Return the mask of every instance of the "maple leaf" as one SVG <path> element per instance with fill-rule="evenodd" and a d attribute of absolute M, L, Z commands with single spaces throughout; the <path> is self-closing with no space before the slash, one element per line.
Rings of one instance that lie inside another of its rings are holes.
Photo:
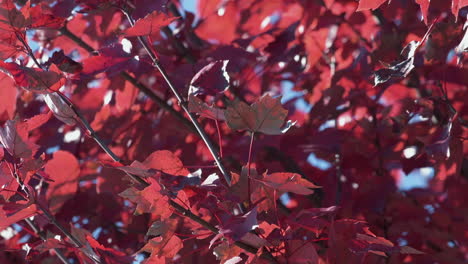
<path fill-rule="evenodd" d="M 288 111 L 281 106 L 280 98 L 273 98 L 267 94 L 263 96 L 256 102 L 249 106 L 244 102 L 237 100 L 229 104 L 224 113 L 225 115 L 226 121 L 229 127 L 234 130 L 247 130 L 254 133 L 259 132 L 270 135 L 276 135 L 283 134 L 296 123 L 289 120 L 284 128 L 282 128 L 285 119 L 287 115 Z"/>
<path fill-rule="evenodd" d="M 421 43 L 418 41 L 411 41 L 402 51 L 400 56 L 400 60 L 391 64 L 391 65 L 385 68 L 379 70 L 374 73 L 375 77 L 374 78 L 374 87 L 381 83 L 385 83 L 392 78 L 398 78 L 396 77 L 402 78 L 407 76 L 411 72 L 414 67 L 414 56 L 416 51 L 419 47 Z"/>
<path fill-rule="evenodd" d="M 75 73 L 80 72 L 83 68 L 83 66 L 69 57 L 64 54 L 63 50 L 59 50 L 61 51 L 55 51 L 52 56 L 45 64 L 47 66 L 51 65 L 52 63 L 56 65 L 61 71 L 69 73 Z"/>
<path fill-rule="evenodd" d="M 13 80 L 8 76 L 7 75 L 0 72 L 0 95 L 1 93 L 0 100 L 0 116 L 4 113 L 6 113 L 9 120 L 14 118 L 14 114 L 16 110 L 16 101 L 18 92 L 17 91 L 16 87 L 14 85 L 14 80 Z M 0 118 L 0 122 L 2 121 Z M 1 51 L 1 46 L 0 49 Z"/>
<path fill-rule="evenodd" d="M 15 223 L 32 216 L 36 215 L 39 211 L 36 205 L 29 202 L 25 203 L 11 204 L 5 204 L 0 212 L 0 230 L 2 230 Z M 8 212 L 6 208 L 6 206 L 13 206 L 17 209 L 13 212 Z"/>
<path fill-rule="evenodd" d="M 119 73 L 135 65 L 136 65 L 137 61 L 129 54 L 124 51 L 121 44 L 115 44 L 110 46 L 103 48 L 92 54 L 96 54 L 82 61 L 82 69 L 75 78 L 79 79 L 82 78 L 88 79 L 99 73 L 106 72 L 112 75 L 113 74 Z"/>
<path fill-rule="evenodd" d="M 319 186 L 317 186 L 310 182 L 302 178 L 299 174 L 293 173 L 275 173 L 269 174 L 265 173 L 263 179 L 258 181 L 269 187 L 282 192 L 290 192 L 303 195 L 310 195 L 314 191 L 309 188 L 322 188 Z"/>
<path fill-rule="evenodd" d="M 65 82 L 64 78 L 56 66 L 52 65 L 48 72 L 38 68 L 32 68 L 21 66 L 15 63 L 7 63 L 0 60 L 0 69 L 2 69 L 7 73 L 13 78 L 17 85 L 29 91 L 41 93 L 43 94 L 51 92 L 56 91 L 63 86 Z"/>
<path fill-rule="evenodd" d="M 226 242 L 225 242 L 215 247 L 217 248 L 214 248 L 213 252 L 216 257 L 216 259 L 221 261 L 221 263 L 238 263 L 239 260 L 243 260 L 238 256 L 241 254 L 242 250 L 239 248 Z"/>
<path fill-rule="evenodd" d="M 163 13 L 156 10 L 151 13 L 147 15 L 143 18 L 136 21 L 133 27 L 127 29 L 123 32 L 127 37 L 134 36 L 148 36 L 155 35 L 159 33 L 160 28 L 168 25 L 179 17 L 171 17 L 164 13 Z"/>
<path fill-rule="evenodd" d="M 86 235 L 86 239 L 89 244 L 94 251 L 100 256 L 103 262 L 103 263 L 114 264 L 126 263 L 130 263 L 134 260 L 133 259 L 132 257 L 128 256 L 124 253 L 111 248 L 108 248 L 102 245 L 91 236 L 90 235 Z"/>
<path fill-rule="evenodd" d="M 356 11 L 368 10 L 369 9 L 375 10 L 385 2 L 388 0 L 359 0 L 359 4 L 358 7 Z"/>
<path fill-rule="evenodd" d="M 148 156 L 142 164 L 148 168 L 159 170 L 165 173 L 173 175 L 179 175 L 186 176 L 190 173 L 184 166 L 180 159 L 171 152 L 166 150 L 154 151 L 150 156 Z"/>
<path fill-rule="evenodd" d="M 65 102 L 63 100 L 57 93 L 50 93 L 43 96 L 44 100 L 51 111 L 55 116 L 55 117 L 63 122 L 68 125 L 72 125 L 76 124 L 76 120 L 77 116 L 76 114 L 70 106 Z"/>
<path fill-rule="evenodd" d="M 189 90 L 189 97 L 192 95 L 208 94 L 209 95 L 217 95 L 217 94 L 227 90 L 229 87 L 230 78 L 226 70 L 227 65 L 229 61 L 227 59 L 222 61 L 218 61 L 212 62 L 201 69 L 192 79 L 190 83 Z"/>
<path fill-rule="evenodd" d="M 0 31 L 6 31 L 13 32 L 20 31 L 30 24 L 29 11 L 30 6 L 31 5 L 27 4 L 20 10 L 17 9 L 15 3 L 11 0 L 4 0 L 0 5 Z"/>
<path fill-rule="evenodd" d="M 288 252 L 293 252 L 291 256 L 290 255 L 287 261 L 289 263 L 319 263 L 319 257 L 317 252 L 313 244 L 309 242 L 306 242 L 302 240 L 293 240 L 288 243 L 288 245 L 290 248 Z"/>
<path fill-rule="evenodd" d="M 254 229 L 257 225 L 257 207 L 254 207 L 253 209 L 241 216 L 230 216 L 230 218 L 226 219 L 221 222 L 220 231 L 210 242 L 210 248 L 215 242 L 223 237 L 227 237 L 233 239 L 231 240 L 237 241 L 241 239 L 249 232 Z"/>
<path fill-rule="evenodd" d="M 215 120 L 221 121 L 225 121 L 225 118 L 224 111 L 214 106 L 209 106 L 204 102 L 200 99 L 193 95 L 189 95 L 189 99 L 188 108 L 190 112 L 192 112 L 196 113 L 205 118 L 209 118 Z"/>
<path fill-rule="evenodd" d="M 52 212 L 58 211 L 66 201 L 70 199 L 74 196 L 78 189 L 80 171 L 80 167 L 78 161 L 71 153 L 64 151 L 58 151 L 53 154 L 53 158 L 46 163 L 45 167 L 45 171 L 53 181 L 49 183 L 46 196 L 49 203 L 49 207 Z"/>
<path fill-rule="evenodd" d="M 12 156 L 20 158 L 29 158 L 35 153 L 38 148 L 39 147 L 29 140 L 28 133 L 29 131 L 27 122 L 21 122 L 10 120 L 8 120 L 4 126 L 5 127 L 0 127 L 0 141 L 5 148 Z"/>
<path fill-rule="evenodd" d="M 157 237 L 150 240 L 143 248 L 138 251 L 141 252 L 146 252 L 151 253 L 151 256 L 165 257 L 171 259 L 183 248 L 183 244 L 181 239 L 177 236 L 171 236 L 164 240 L 162 237 Z"/>
<path fill-rule="evenodd" d="M 153 178 L 149 178 L 150 185 L 141 191 L 140 191 L 133 187 L 129 188 L 123 192 L 118 195 L 129 200 L 137 204 L 137 206 L 135 210 L 135 214 L 152 213 L 159 216 L 164 219 L 172 215 L 172 211 L 169 206 L 168 202 L 169 198 L 162 194 L 162 189 L 160 184 Z"/>

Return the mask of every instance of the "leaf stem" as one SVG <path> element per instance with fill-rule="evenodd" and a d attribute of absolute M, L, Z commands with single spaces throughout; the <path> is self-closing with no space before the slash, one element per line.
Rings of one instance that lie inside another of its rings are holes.
<path fill-rule="evenodd" d="M 249 150 L 248 157 L 247 168 L 248 166 L 247 179 L 248 197 L 248 203 L 250 207 L 251 201 L 251 169 L 250 171 L 251 165 L 251 160 L 253 145 L 255 132 L 252 132 L 251 135 Z"/>
<path fill-rule="evenodd" d="M 219 150 L 219 154 L 221 158 L 223 157 L 222 140 L 221 133 L 218 120 L 217 119 L 213 120 L 215 121 L 216 128 L 217 130 L 218 138 Z"/>

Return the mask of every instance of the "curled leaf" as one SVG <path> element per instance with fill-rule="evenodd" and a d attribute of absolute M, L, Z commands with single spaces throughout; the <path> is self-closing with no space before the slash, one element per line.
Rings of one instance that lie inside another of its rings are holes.
<path fill-rule="evenodd" d="M 74 125 L 76 122 L 76 114 L 67 103 L 63 101 L 61 97 L 58 94 L 54 93 L 44 94 L 44 100 L 48 106 L 49 108 L 56 117 L 63 122 L 68 125 Z"/>
<path fill-rule="evenodd" d="M 411 41 L 402 51 L 400 55 L 400 60 L 393 63 L 387 67 L 379 70 L 374 73 L 375 77 L 374 78 L 374 87 L 381 83 L 385 83 L 392 78 L 402 78 L 407 76 L 411 72 L 414 67 L 414 56 L 416 51 L 421 43 L 417 41 Z"/>
<path fill-rule="evenodd" d="M 230 78 L 226 70 L 227 65 L 229 61 L 227 60 L 219 60 L 211 63 L 201 69 L 192 79 L 190 85 L 189 92 L 189 96 L 194 95 L 202 94 L 215 95 L 228 89 L 229 87 Z"/>

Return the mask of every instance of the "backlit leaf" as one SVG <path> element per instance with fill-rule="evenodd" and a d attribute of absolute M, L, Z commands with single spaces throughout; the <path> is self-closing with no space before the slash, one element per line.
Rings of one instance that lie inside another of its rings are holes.
<path fill-rule="evenodd" d="M 256 102 L 249 106 L 244 102 L 237 100 L 229 104 L 225 112 L 226 122 L 231 129 L 236 130 L 247 130 L 251 132 L 259 132 L 270 135 L 277 135 L 285 133 L 288 129 L 294 125 L 294 122 L 290 121 L 283 127 L 288 111 L 281 106 L 280 98 L 273 98 L 268 94 L 263 96 Z"/>

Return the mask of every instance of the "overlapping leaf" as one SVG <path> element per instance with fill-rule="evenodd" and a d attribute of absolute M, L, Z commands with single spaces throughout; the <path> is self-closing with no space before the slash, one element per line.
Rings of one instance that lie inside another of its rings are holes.
<path fill-rule="evenodd" d="M 379 70 L 374 73 L 375 77 L 374 78 L 374 84 L 375 86 L 381 83 L 385 83 L 392 78 L 402 78 L 407 76 L 411 72 L 414 67 L 414 58 L 416 50 L 418 49 L 421 43 L 417 41 L 411 41 L 402 51 L 400 56 L 400 60 L 393 63 L 387 67 Z"/>
<path fill-rule="evenodd" d="M 243 102 L 238 100 L 236 100 L 230 104 L 224 112 L 227 124 L 232 130 L 247 130 L 251 132 L 258 132 L 270 135 L 277 135 L 285 133 L 290 128 L 294 125 L 294 122 L 290 121 L 283 127 L 288 111 L 281 106 L 280 98 L 272 98 L 270 95 L 266 94 L 250 106 Z"/>
<path fill-rule="evenodd" d="M 291 173 L 273 173 L 271 174 L 265 174 L 263 178 L 260 182 L 269 187 L 282 192 L 290 192 L 303 195 L 309 195 L 313 193 L 312 189 L 317 188 L 321 188 L 320 187 L 302 178 L 299 174 Z"/>
<path fill-rule="evenodd" d="M 56 66 L 52 65 L 48 72 L 38 68 L 31 68 L 22 66 L 15 63 L 7 63 L 0 60 L 0 69 L 9 74 L 13 78 L 17 85 L 25 89 L 30 91 L 44 94 L 56 91 L 65 84 L 65 80 L 63 76 Z"/>
<path fill-rule="evenodd" d="M 229 61 L 227 59 L 222 61 L 216 61 L 209 64 L 202 68 L 192 79 L 190 83 L 189 92 L 189 97 L 192 95 L 206 94 L 211 95 L 216 95 L 228 89 L 230 80 L 229 74 L 227 72 L 226 68 Z"/>
<path fill-rule="evenodd" d="M 176 17 L 172 17 L 165 14 L 156 10 L 143 18 L 136 21 L 134 26 L 125 30 L 123 33 L 127 36 L 131 37 L 132 36 L 150 36 L 155 34 L 159 34 L 160 28 L 168 25 L 172 22 L 178 18 Z"/>

